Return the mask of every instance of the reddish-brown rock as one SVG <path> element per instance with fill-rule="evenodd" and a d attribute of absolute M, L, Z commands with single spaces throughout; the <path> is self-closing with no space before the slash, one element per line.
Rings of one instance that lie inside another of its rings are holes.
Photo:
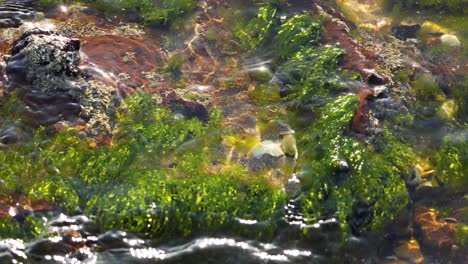
<path fill-rule="evenodd" d="M 450 223 L 443 221 L 439 221 L 435 212 L 427 208 L 423 207 L 417 207 L 414 211 L 414 223 L 417 228 L 421 231 L 421 241 L 423 246 L 429 248 L 440 250 L 450 250 L 455 241 L 456 228 L 456 224 Z"/>

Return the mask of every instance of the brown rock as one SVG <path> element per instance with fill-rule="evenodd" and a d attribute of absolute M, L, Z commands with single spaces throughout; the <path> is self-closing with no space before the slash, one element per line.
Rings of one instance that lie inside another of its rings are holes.
<path fill-rule="evenodd" d="M 424 263 L 424 258 L 421 252 L 419 244 L 416 239 L 412 239 L 408 241 L 403 241 L 399 242 L 399 244 L 394 250 L 395 253 L 397 257 L 402 258 L 400 259 L 408 260 L 412 263 L 417 263 L 415 264 Z"/>
<path fill-rule="evenodd" d="M 412 224 L 412 215 L 410 210 L 405 209 L 401 211 L 397 217 L 393 226 L 392 225 L 392 230 L 395 235 L 399 238 L 403 238 L 407 239 L 412 237 L 413 233 Z"/>
<path fill-rule="evenodd" d="M 100 81 L 108 85 L 117 86 L 121 89 L 130 89 L 130 91 L 149 84 L 148 79 L 141 73 L 150 71 L 155 67 L 160 59 L 159 53 L 160 49 L 157 43 L 149 41 L 129 38 L 122 36 L 98 36 L 82 37 L 81 51 L 86 55 L 82 67 L 93 79 Z M 125 73 L 125 78 L 117 78 L 121 73 Z"/>
<path fill-rule="evenodd" d="M 435 212 L 427 208 L 423 207 L 417 207 L 414 211 L 414 220 L 415 226 L 421 230 L 421 241 L 423 246 L 439 250 L 443 249 L 450 250 L 452 246 L 455 242 L 456 224 L 450 223 L 443 221 L 439 221 Z"/>

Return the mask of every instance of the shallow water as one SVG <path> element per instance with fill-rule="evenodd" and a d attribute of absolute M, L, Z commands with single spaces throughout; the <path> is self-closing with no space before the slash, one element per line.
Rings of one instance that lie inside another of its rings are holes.
<path fill-rule="evenodd" d="M 264 24 L 270 14 L 257 15 L 259 5 L 246 1 L 197 1 L 194 9 L 185 16 L 170 15 L 166 26 L 148 26 L 144 10 L 128 10 L 123 13 L 103 12 L 87 5 L 55 5 L 45 8 L 30 1 L 7 1 L 0 9 L 0 53 L 5 62 L 0 67 L 3 111 L 0 132 L 3 169 L 0 192 L 0 239 L 0 263 L 462 263 L 467 261 L 467 200 L 466 111 L 468 60 L 466 54 L 466 15 L 442 9 L 413 9 L 407 13 L 382 9 L 377 1 L 292 1 L 285 5 L 277 1 L 272 24 Z M 34 33 L 44 40 L 56 34 L 55 50 L 37 60 L 45 66 L 66 56 L 66 63 L 54 75 L 29 65 L 27 51 L 35 40 L 20 34 L 29 27 L 44 29 L 54 26 L 56 33 Z M 296 20 L 304 25 L 292 36 L 282 23 L 305 14 L 322 20 Z M 143 100 L 134 106 L 128 98 L 138 97 L 141 91 L 152 95 L 157 108 L 147 110 Z M 146 123 L 146 116 L 164 116 L 167 108 L 171 113 L 156 122 L 167 122 L 168 128 Z M 301 31 L 318 37 L 303 43 L 287 43 L 288 39 L 295 40 Z M 20 2 L 19 15 L 3 12 L 15 2 Z M 11 106 L 7 100 L 16 91 L 27 91 Z M 59 139 L 55 131 L 77 133 L 77 137 Z M 284 148 L 285 135 L 292 135 L 294 147 Z M 214 110 L 220 110 L 220 125 L 213 125 Z M 289 132 L 284 134 L 277 124 L 288 124 Z M 184 127 L 186 120 L 200 120 L 200 125 L 193 123 Z M 18 160 L 24 162 L 24 173 L 17 167 Z M 268 214 L 257 212 L 256 205 L 261 206 Z M 132 109 L 145 109 L 132 116 Z M 307 56 L 309 46 L 315 50 Z M 100 163 L 110 166 L 101 170 Z"/>

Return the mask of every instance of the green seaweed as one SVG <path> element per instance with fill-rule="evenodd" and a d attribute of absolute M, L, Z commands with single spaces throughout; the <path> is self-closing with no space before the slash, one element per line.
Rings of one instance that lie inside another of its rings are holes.
<path fill-rule="evenodd" d="M 310 53 L 308 49 L 319 44 L 320 36 L 322 29 L 322 25 L 320 21 L 314 18 L 309 14 L 302 14 L 300 15 L 296 15 L 288 19 L 281 24 L 274 39 L 274 47 L 281 61 L 282 60 L 286 60 L 292 57 L 296 59 L 306 57 Z M 301 54 L 297 54 L 295 53 L 302 50 Z"/>
<path fill-rule="evenodd" d="M 442 92 L 431 75 L 426 73 L 422 73 L 424 74 L 420 74 L 416 75 L 414 80 L 411 84 L 412 87 L 416 94 L 417 98 L 422 100 L 425 101 L 433 101 L 437 99 L 439 97 L 443 96 Z"/>
<path fill-rule="evenodd" d="M 466 8 L 465 8 L 468 2 L 467 0 L 421 0 L 417 1 L 413 0 L 387 0 L 383 3 L 387 9 L 390 10 L 396 6 L 400 9 L 405 9 L 418 10 L 422 9 L 437 10 L 442 10 L 449 11 L 454 13 L 458 13 L 467 14 Z"/>
<path fill-rule="evenodd" d="M 464 224 L 458 224 L 457 229 L 456 235 L 456 239 L 457 243 L 458 243 L 464 247 L 468 247 L 468 225 Z"/>
<path fill-rule="evenodd" d="M 455 102 L 456 108 L 456 117 L 459 122 L 463 125 L 467 125 L 468 123 L 468 79 L 464 78 L 463 80 L 456 82 L 453 88 L 453 97 Z"/>
<path fill-rule="evenodd" d="M 213 160 L 219 159 L 215 146 L 221 143 L 221 114 L 218 110 L 212 113 L 208 122 L 204 123 L 196 119 L 177 118 L 167 109 L 157 105 L 150 95 L 140 93 L 126 100 L 126 108 L 120 110 L 117 118 L 118 130 L 110 145 L 97 146 L 95 142 L 76 129 L 66 129 L 54 135 L 48 129 L 40 128 L 35 131 L 30 141 L 15 149 L 0 151 L 2 186 L 2 192 L 25 194 L 34 200 L 42 200 L 61 207 L 66 214 L 73 214 L 83 211 L 94 217 L 104 230 L 118 228 L 146 235 L 166 237 L 174 233 L 186 236 L 200 230 L 222 231 L 229 228 L 236 218 L 249 219 L 268 222 L 279 217 L 277 212 L 286 198 L 280 189 L 270 187 L 264 178 L 253 179 L 245 169 L 227 167 L 221 172 L 212 172 L 208 169 Z M 42 225 L 33 218 L 30 224 L 21 226 L 27 238 L 36 237 L 41 231 Z M 265 229 L 263 235 L 274 234 L 273 224 L 270 229 Z M 5 232 L 5 237 L 18 231 L 14 228 Z M 250 234 L 240 227 L 232 232 Z"/>
<path fill-rule="evenodd" d="M 109 14 L 124 13 L 136 11 L 140 14 L 144 23 L 148 25 L 167 25 L 181 17 L 186 15 L 192 12 L 196 6 L 196 2 L 191 0 L 164 0 L 160 1 L 146 0 L 99 0 L 95 1 L 85 0 L 70 0 L 66 1 L 48 0 L 40 0 L 37 4 L 44 9 L 45 9 L 55 4 L 66 3 L 82 3 L 89 4 Z"/>
<path fill-rule="evenodd" d="M 0 239 L 14 238 L 18 238 L 21 237 L 22 231 L 20 223 L 13 219 L 9 218 L 0 218 Z"/>
<path fill-rule="evenodd" d="M 236 38 L 235 42 L 241 50 L 248 51 L 252 52 L 266 42 L 267 39 L 271 38 L 272 31 L 274 27 L 278 24 L 277 9 L 274 5 L 269 4 L 265 4 L 261 6 L 260 5 L 257 15 L 246 23 L 236 23 L 233 27 L 233 33 Z"/>
<path fill-rule="evenodd" d="M 343 50 L 333 47 L 310 47 L 297 52 L 292 58 L 281 66 L 278 72 L 287 76 L 287 86 L 289 89 L 289 95 L 284 98 L 287 100 L 296 99 L 304 103 L 318 96 L 328 96 L 332 94 L 336 94 L 345 90 L 344 81 L 348 79 L 343 72 L 339 70 L 338 63 L 339 58 L 344 54 Z"/>
<path fill-rule="evenodd" d="M 447 187 L 453 191 L 465 193 L 468 191 L 468 167 L 467 163 L 468 151 L 468 141 L 466 131 L 463 131 L 444 138 L 441 148 L 437 156 L 436 167 L 436 174 Z"/>
<path fill-rule="evenodd" d="M 186 236 L 197 230 L 203 230 L 205 234 L 223 230 L 228 231 L 233 219 L 238 218 L 262 221 L 270 220 L 280 216 L 277 211 L 283 198 L 283 192 L 271 190 L 260 178 L 252 183 L 247 184 L 229 175 L 211 175 L 204 173 L 200 170 L 196 170 L 198 173 L 188 178 L 174 179 L 167 179 L 163 173 L 159 171 L 146 172 L 139 178 L 139 182 L 129 190 L 127 186 L 119 186 L 107 193 L 95 197 L 88 202 L 88 212 L 98 216 L 98 222 L 102 224 L 103 229 L 116 228 L 127 229 L 147 236 L 156 237 L 160 239 L 175 235 Z"/>
<path fill-rule="evenodd" d="M 306 164 L 305 173 L 302 177 L 307 185 L 307 191 L 303 204 L 306 215 L 312 220 L 316 220 L 336 214 L 346 233 L 354 223 L 353 209 L 364 207 L 370 211 L 369 219 L 363 226 L 357 226 L 361 230 L 378 230 L 391 221 L 397 214 L 409 201 L 408 195 L 402 175 L 408 173 L 415 159 L 415 155 L 411 150 L 385 130 L 381 133 L 382 141 L 386 143 L 383 148 L 378 150 L 372 145 L 367 145 L 346 133 L 349 129 L 352 117 L 357 106 L 356 96 L 351 95 L 339 97 L 334 101 L 324 106 L 321 111 L 322 117 L 311 128 L 305 128 L 316 133 L 304 133 L 299 139 L 300 144 L 305 146 L 302 158 Z M 337 168 L 339 160 L 346 160 L 352 169 L 343 180 L 337 180 Z"/>

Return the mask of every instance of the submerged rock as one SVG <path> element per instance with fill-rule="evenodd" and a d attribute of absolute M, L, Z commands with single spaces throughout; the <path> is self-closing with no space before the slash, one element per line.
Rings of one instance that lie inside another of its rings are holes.
<path fill-rule="evenodd" d="M 294 198 L 300 195 L 302 191 L 302 185 L 300 181 L 297 177 L 296 174 L 293 174 L 292 178 L 288 180 L 287 184 L 285 186 L 285 191 L 289 198 Z"/>
<path fill-rule="evenodd" d="M 65 92 L 72 96 L 79 96 L 82 89 L 70 79 L 78 76 L 79 72 L 78 65 L 80 61 L 79 51 L 81 42 L 77 39 L 69 39 L 58 34 L 51 28 L 47 29 L 36 27 L 25 30 L 19 39 L 15 41 L 12 51 L 12 55 L 7 64 L 7 73 L 9 80 L 9 85 L 8 90 L 12 90 L 21 87 L 27 91 L 33 90 L 41 93 L 48 94 L 56 92 Z"/>
<path fill-rule="evenodd" d="M 394 250 L 395 254 L 401 259 L 407 260 L 417 264 L 422 263 L 424 263 L 424 258 L 421 252 L 421 250 L 419 244 L 416 239 L 412 239 L 408 241 L 403 241 L 399 243 L 399 244 Z"/>
<path fill-rule="evenodd" d="M 417 207 L 414 212 L 414 222 L 416 226 L 420 231 L 422 245 L 426 247 L 438 250 L 450 250 L 455 243 L 456 228 L 456 224 L 450 223 L 443 221 L 439 221 L 435 212 L 423 207 Z"/>
<path fill-rule="evenodd" d="M 27 112 L 31 118 L 33 123 L 43 125 L 65 121 L 71 125 L 81 125 L 86 124 L 89 133 L 94 136 L 111 131 L 111 119 L 119 102 L 113 88 L 107 86 L 99 82 L 87 81 L 81 77 L 79 68 L 80 60 L 80 40 L 66 37 L 59 34 L 52 28 L 37 26 L 25 29 L 19 39 L 15 41 L 12 51 L 12 55 L 6 66 L 8 81 L 7 93 L 17 91 L 27 106 Z"/>
<path fill-rule="evenodd" d="M 400 25 L 392 27 L 392 34 L 397 38 L 401 40 L 406 40 L 412 38 L 417 38 L 417 34 L 420 29 L 421 29 L 421 25 L 417 24 L 413 24 L 415 25 Z"/>
<path fill-rule="evenodd" d="M 442 43 L 452 47 L 457 47 L 461 46 L 461 42 L 460 41 L 457 37 L 457 36 L 450 34 L 445 34 L 441 36 L 440 39 Z"/>

